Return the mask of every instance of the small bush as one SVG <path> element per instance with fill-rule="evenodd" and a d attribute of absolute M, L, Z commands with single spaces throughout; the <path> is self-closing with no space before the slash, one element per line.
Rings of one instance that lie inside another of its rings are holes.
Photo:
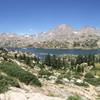
<path fill-rule="evenodd" d="M 14 77 L 18 79 L 22 82 L 23 82 L 28 85 L 29 84 L 31 83 L 33 85 L 41 86 L 41 84 L 37 77 L 29 72 L 27 71 L 26 71 L 16 64 L 14 63 L 8 62 L 4 62 L 0 64 L 0 69 L 5 73 L 10 76 Z"/>
<path fill-rule="evenodd" d="M 40 70 L 39 73 L 40 77 L 41 76 L 45 75 L 49 77 L 50 76 L 53 74 L 47 70 Z"/>
<path fill-rule="evenodd" d="M 70 80 L 71 78 L 71 73 L 69 72 L 65 74 L 64 73 L 64 78 L 66 78 Z"/>
<path fill-rule="evenodd" d="M 4 80 L 0 80 L 0 93 L 3 93 L 7 91 L 8 89 L 8 84 L 7 80 L 3 79 Z"/>
<path fill-rule="evenodd" d="M 5 79 L 3 80 L 7 80 L 7 82 L 9 85 L 19 87 L 19 84 L 17 80 L 16 79 L 9 76 L 0 75 L 0 80 Z"/>
<path fill-rule="evenodd" d="M 76 95 L 74 96 L 67 97 L 69 98 L 66 100 L 82 100 L 80 96 Z"/>
<path fill-rule="evenodd" d="M 100 85 L 100 78 L 95 78 L 93 74 L 90 72 L 91 73 L 87 73 L 85 76 L 85 80 L 83 80 L 91 84 L 96 86 Z"/>
<path fill-rule="evenodd" d="M 59 79 L 58 79 L 54 82 L 57 84 L 63 84 L 63 82 Z"/>
<path fill-rule="evenodd" d="M 60 74 L 55 82 L 57 84 L 63 84 L 62 79 L 63 78 Z"/>
<path fill-rule="evenodd" d="M 19 85 L 16 79 L 13 78 L 8 76 L 0 75 L 0 93 L 3 93 L 7 91 L 9 87 L 10 86 L 14 86 L 19 87 Z"/>
<path fill-rule="evenodd" d="M 91 84 L 96 86 L 100 85 L 100 78 L 86 78 L 85 81 Z"/>
<path fill-rule="evenodd" d="M 89 74 L 88 72 L 85 76 L 85 78 L 94 78 L 94 75 L 93 74 L 89 72 Z"/>

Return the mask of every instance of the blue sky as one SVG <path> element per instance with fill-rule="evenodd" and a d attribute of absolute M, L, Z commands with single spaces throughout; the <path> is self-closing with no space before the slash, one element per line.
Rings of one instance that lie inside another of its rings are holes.
<path fill-rule="evenodd" d="M 42 31 L 46 31 L 57 25 L 62 24 L 67 24 L 77 28 L 81 27 L 85 25 L 89 25 L 94 26 L 99 28 L 100 26 L 100 0 L 0 0 L 0 32 L 15 32 L 20 34 L 21 33 L 37 33 Z"/>

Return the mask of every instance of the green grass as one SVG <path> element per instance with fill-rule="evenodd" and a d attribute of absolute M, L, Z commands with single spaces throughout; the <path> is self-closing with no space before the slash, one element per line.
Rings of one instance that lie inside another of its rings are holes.
<path fill-rule="evenodd" d="M 80 96 L 76 95 L 74 96 L 67 97 L 69 98 L 66 100 L 82 100 Z"/>
<path fill-rule="evenodd" d="M 85 81 L 95 86 L 99 86 L 100 84 L 100 78 L 87 78 L 83 81 Z"/>
<path fill-rule="evenodd" d="M 41 84 L 37 77 L 29 72 L 27 71 L 26 71 L 16 64 L 14 63 L 8 62 L 4 62 L 0 64 L 0 70 L 8 75 L 13 77 L 24 83 L 28 85 L 29 84 L 39 86 L 41 86 Z"/>
<path fill-rule="evenodd" d="M 3 75 L 0 74 L 0 93 L 2 93 L 6 92 L 9 88 L 11 86 L 19 87 L 18 81 L 15 79 L 11 77 Z"/>
<path fill-rule="evenodd" d="M 95 67 L 90 70 L 90 72 L 85 75 L 85 80 L 83 81 L 85 81 L 95 86 L 96 86 L 100 85 L 100 63 L 95 63 Z M 98 76 L 98 78 L 96 77 L 94 76 Z"/>
<path fill-rule="evenodd" d="M 94 74 L 90 72 L 86 74 L 85 77 L 86 78 L 94 78 Z"/>
<path fill-rule="evenodd" d="M 41 76 L 45 75 L 49 77 L 50 76 L 53 74 L 49 71 L 47 70 L 43 70 L 43 69 L 39 71 L 39 75 Z"/>

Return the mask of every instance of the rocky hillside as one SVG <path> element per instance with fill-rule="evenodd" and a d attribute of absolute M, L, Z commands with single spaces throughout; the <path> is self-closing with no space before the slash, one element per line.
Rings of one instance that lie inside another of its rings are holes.
<path fill-rule="evenodd" d="M 23 52 L 13 51 L 8 51 L 4 49 L 1 48 L 0 51 L 0 100 L 100 100 L 100 63 L 95 64 L 95 70 L 91 62 L 91 65 L 89 60 L 89 66 L 88 63 L 84 62 L 85 63 L 78 64 L 79 60 L 75 60 L 76 61 L 78 61 L 76 67 L 73 65 L 74 67 L 71 66 L 71 61 L 72 61 L 75 59 L 81 59 L 80 57 L 84 58 L 84 56 L 75 56 L 77 55 L 64 56 L 64 58 L 66 61 L 66 63 L 65 64 L 63 60 L 63 66 L 60 64 L 61 63 L 63 58 L 61 57 L 60 59 L 59 57 L 49 62 L 53 65 L 51 66 L 46 65 L 48 64 L 48 62 L 46 58 L 45 61 L 43 61 L 39 60 L 34 54 Z M 59 63 L 60 66 L 54 66 L 54 62 L 57 61 L 61 62 Z M 96 58 L 100 57 L 100 56 L 97 55 Z M 67 64 L 67 59 L 70 62 L 68 63 Z M 84 71 L 82 71 L 83 69 L 84 67 Z M 54 57 L 56 56 L 51 56 Z M 47 63 L 44 62 L 46 61 Z"/>
<path fill-rule="evenodd" d="M 35 41 L 35 38 L 33 36 L 29 35 L 18 35 L 14 33 L 0 33 L 0 47 L 27 47 L 27 46 L 32 44 L 33 46 L 33 42 Z"/>
<path fill-rule="evenodd" d="M 0 36 L 0 47 L 33 47 L 50 48 L 85 48 L 83 49 L 90 48 L 99 48 L 100 46 L 100 29 L 94 28 L 96 27 L 86 26 L 85 27 L 78 29 L 76 29 L 68 25 L 63 24 L 61 25 L 60 25 L 56 27 L 51 29 L 47 32 L 43 32 L 38 34 L 38 36 L 24 35 L 17 35 L 13 33 L 1 33 Z"/>
<path fill-rule="evenodd" d="M 39 34 L 38 39 L 39 42 L 40 40 L 40 46 L 43 47 L 47 47 L 51 48 L 49 47 L 56 48 L 91 48 L 100 47 L 100 30 L 93 27 L 87 26 L 82 28 L 78 30 L 77 30 L 70 26 L 63 24 L 61 25 L 60 25 L 56 27 L 55 28 L 48 31 L 49 32 Z"/>

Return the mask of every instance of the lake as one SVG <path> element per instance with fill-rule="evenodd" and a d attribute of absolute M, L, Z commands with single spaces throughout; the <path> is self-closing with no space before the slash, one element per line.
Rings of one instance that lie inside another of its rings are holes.
<path fill-rule="evenodd" d="M 93 50 L 88 49 L 90 50 L 75 49 L 51 49 L 37 48 L 10 48 L 7 50 L 13 51 L 18 50 L 16 51 L 30 52 L 35 53 L 39 58 L 43 58 L 44 56 L 48 54 L 55 55 L 59 55 L 72 54 L 76 55 L 83 54 L 81 55 L 95 54 L 100 54 L 100 48 L 96 49 L 91 49 Z"/>

